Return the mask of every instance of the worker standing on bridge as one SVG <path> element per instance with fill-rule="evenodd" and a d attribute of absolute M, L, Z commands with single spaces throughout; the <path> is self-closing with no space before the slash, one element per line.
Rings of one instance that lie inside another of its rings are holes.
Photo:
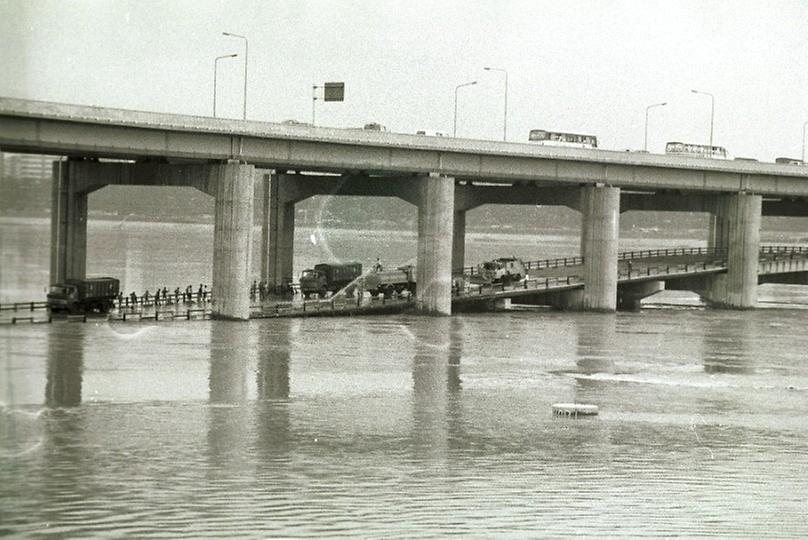
<path fill-rule="evenodd" d="M 137 303 L 138 298 L 135 292 L 133 290 L 130 294 L 130 298 L 132 310 L 133 309 Z"/>
<path fill-rule="evenodd" d="M 373 269 L 378 272 L 383 270 L 383 268 L 379 258 L 378 256 L 374 265 Z"/>
<path fill-rule="evenodd" d="M 148 288 L 144 293 L 142 299 L 142 303 L 143 305 L 147 305 L 149 301 L 151 296 L 148 290 Z"/>
<path fill-rule="evenodd" d="M 158 287 L 154 295 L 154 304 L 156 308 L 159 304 L 160 298 L 160 288 Z"/>
<path fill-rule="evenodd" d="M 264 301 L 266 298 L 267 292 L 267 288 L 265 280 L 261 280 L 258 286 L 259 293 L 259 297 L 260 301 Z"/>
<path fill-rule="evenodd" d="M 162 289 L 162 296 L 161 294 L 164 303 L 167 304 L 167 297 L 168 291 L 164 286 Z"/>
<path fill-rule="evenodd" d="M 180 292 L 181 294 L 180 288 L 178 287 L 176 287 L 174 293 L 174 302 L 175 304 L 179 304 Z"/>
<path fill-rule="evenodd" d="M 192 285 L 189 284 L 186 288 L 185 293 L 185 298 L 187 298 L 187 303 L 192 303 L 193 301 L 193 289 Z"/>
<path fill-rule="evenodd" d="M 205 284 L 203 289 L 202 296 L 203 301 L 206 302 L 207 300 L 208 294 L 207 285 Z"/>
<path fill-rule="evenodd" d="M 257 281 L 254 280 L 250 288 L 250 300 L 255 300 L 256 296 L 257 286 Z"/>

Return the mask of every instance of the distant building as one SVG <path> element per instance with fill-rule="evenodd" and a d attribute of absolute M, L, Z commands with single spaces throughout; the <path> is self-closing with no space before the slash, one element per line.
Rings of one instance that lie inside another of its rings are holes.
<path fill-rule="evenodd" d="M 0 162 L 0 177 L 5 178 L 13 178 L 26 181 L 34 181 L 51 179 L 52 174 L 52 165 L 53 161 L 58 160 L 59 156 L 54 156 L 30 154 L 17 154 L 3 153 Z"/>

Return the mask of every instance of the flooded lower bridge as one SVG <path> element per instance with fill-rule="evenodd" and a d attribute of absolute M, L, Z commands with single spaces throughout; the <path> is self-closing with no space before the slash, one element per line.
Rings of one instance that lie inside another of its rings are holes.
<path fill-rule="evenodd" d="M 624 309 L 637 309 L 641 299 L 665 290 L 687 290 L 708 296 L 709 278 L 727 271 L 727 256 L 724 250 L 703 248 L 677 248 L 623 252 L 618 255 L 618 306 Z M 462 274 L 456 276 L 452 292 L 452 306 L 454 311 L 493 311 L 507 308 L 512 303 L 567 308 L 570 296 L 582 291 L 586 285 L 582 275 L 583 257 L 569 257 L 525 262 L 528 274 L 525 278 L 507 283 L 474 283 L 474 267 L 466 267 Z M 162 304 L 142 300 L 137 304 L 130 304 L 127 298 L 107 314 L 52 315 L 48 313 L 46 301 L 32 301 L 0 305 L 0 324 L 103 321 L 120 322 L 161 322 L 212 319 L 215 299 L 212 295 L 194 299 L 190 296 L 181 298 L 169 295 Z M 250 306 L 250 318 L 304 317 L 378 315 L 402 312 L 418 307 L 415 295 L 406 293 L 383 295 L 357 294 L 351 297 L 340 293 L 330 298 L 307 300 L 297 293 L 289 299 L 270 298 Z M 758 271 L 759 282 L 808 283 L 808 246 L 761 246 Z"/>

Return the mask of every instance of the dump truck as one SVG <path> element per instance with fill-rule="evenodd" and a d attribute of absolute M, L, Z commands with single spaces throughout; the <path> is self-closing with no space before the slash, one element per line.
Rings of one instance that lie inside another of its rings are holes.
<path fill-rule="evenodd" d="M 110 277 L 99 277 L 97 278 L 75 279 L 68 279 L 63 282 L 51 285 L 47 297 L 48 308 L 52 312 L 85 313 L 92 312 L 105 313 L 114 306 L 114 300 L 119 295 L 120 283 L 118 279 Z"/>
<path fill-rule="evenodd" d="M 317 293 L 320 298 L 324 298 L 328 292 L 334 293 L 349 285 L 362 274 L 362 264 L 357 262 L 336 264 L 328 263 L 317 264 L 311 269 L 307 269 L 302 272 L 299 282 L 300 291 L 306 299 Z M 346 290 L 346 296 L 353 296 L 353 286 Z"/>
<path fill-rule="evenodd" d="M 363 290 L 370 292 L 375 297 L 382 295 L 386 298 L 390 298 L 394 293 L 399 294 L 405 291 L 414 294 L 416 290 L 415 266 L 411 265 L 405 265 L 392 270 L 385 270 L 380 267 L 376 268 L 363 277 Z"/>
<path fill-rule="evenodd" d="M 477 274 L 472 277 L 474 282 L 478 283 L 487 284 L 502 283 L 506 284 L 520 280 L 526 276 L 526 269 L 522 260 L 514 257 L 503 257 L 479 264 L 477 268 Z"/>

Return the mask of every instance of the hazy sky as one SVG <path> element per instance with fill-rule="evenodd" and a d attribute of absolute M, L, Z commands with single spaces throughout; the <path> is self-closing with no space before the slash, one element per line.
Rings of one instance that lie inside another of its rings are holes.
<path fill-rule="evenodd" d="M 243 40 L 221 36 L 222 30 L 249 36 L 248 119 L 276 121 L 291 119 L 310 122 L 312 83 L 346 81 L 345 103 L 318 103 L 317 124 L 353 128 L 375 120 L 396 132 L 412 133 L 420 129 L 452 133 L 455 85 L 477 79 L 478 85 L 459 89 L 458 136 L 488 139 L 502 138 L 504 76 L 481 69 L 487 65 L 507 69 L 509 75 L 508 140 L 526 141 L 529 129 L 538 128 L 596 134 L 603 149 L 642 148 L 646 105 L 667 100 L 668 106 L 650 110 L 649 150 L 662 153 L 665 141 L 709 142 L 710 98 L 690 93 L 692 87 L 715 94 L 714 144 L 725 146 L 732 155 L 772 160 L 778 156 L 801 156 L 803 123 L 808 119 L 808 1 L 482 1 L 228 1 L 79 1 L 0 0 L 0 95 L 54 101 L 199 115 L 211 115 L 214 56 L 234 52 L 243 55 Z M 219 113 L 223 116 L 241 117 L 243 58 L 220 62 Z"/>

